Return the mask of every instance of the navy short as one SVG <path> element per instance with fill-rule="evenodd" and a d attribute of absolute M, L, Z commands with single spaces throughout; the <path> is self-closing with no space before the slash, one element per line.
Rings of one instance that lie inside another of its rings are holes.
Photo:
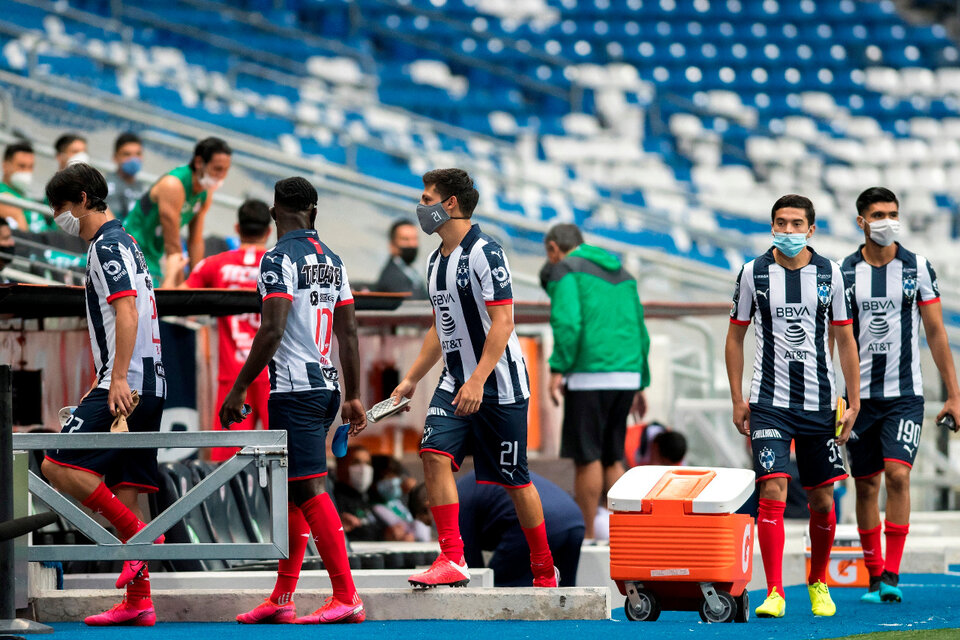
<path fill-rule="evenodd" d="M 891 460 L 912 467 L 919 446 L 924 412 L 924 401 L 922 396 L 906 396 L 889 399 L 861 399 L 861 407 L 851 437 L 847 444 L 853 478 L 864 478 L 879 474 L 884 470 L 886 461 Z"/>
<path fill-rule="evenodd" d="M 787 470 L 792 440 L 796 442 L 795 448 L 800 482 L 805 489 L 811 489 L 831 484 L 847 477 L 840 446 L 835 443 L 835 412 L 831 410 L 817 411 L 789 410 L 751 404 L 750 426 L 754 468 L 758 480 L 779 477 L 790 477 Z"/>
<path fill-rule="evenodd" d="M 268 403 L 269 429 L 274 430 L 286 430 L 288 434 L 288 480 L 293 481 L 325 476 L 327 472 L 326 449 L 326 440 L 328 431 L 336 416 L 340 403 L 340 391 L 322 390 L 312 390 L 299 392 L 281 393 L 271 393 Z"/>
<path fill-rule="evenodd" d="M 157 449 L 59 449 L 46 452 L 46 458 L 56 464 L 89 472 L 104 477 L 105 484 L 112 490 L 123 487 L 134 487 L 144 493 L 157 492 L 158 484 Z M 70 420 L 62 428 L 61 433 L 108 433 L 115 418 L 108 408 L 108 389 L 96 388 L 83 399 Z M 164 399 L 156 396 L 145 394 L 140 396 L 139 404 L 127 419 L 129 432 L 156 432 L 160 431 Z"/>
<path fill-rule="evenodd" d="M 520 488 L 531 484 L 527 464 L 527 423 L 528 401 L 503 405 L 484 399 L 477 413 L 467 416 L 455 416 L 454 394 L 437 388 L 431 401 L 420 446 L 421 455 L 425 452 L 437 453 L 450 458 L 454 469 L 458 470 L 466 454 L 472 453 L 478 483 L 495 484 L 507 487 Z"/>

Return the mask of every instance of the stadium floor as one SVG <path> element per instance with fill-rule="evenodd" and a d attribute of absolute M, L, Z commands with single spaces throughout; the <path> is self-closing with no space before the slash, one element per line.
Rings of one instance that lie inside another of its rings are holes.
<path fill-rule="evenodd" d="M 867 606 L 859 603 L 860 589 L 832 589 L 832 595 L 839 610 L 833 618 L 815 618 L 810 611 L 805 586 L 787 587 L 787 617 L 777 620 L 760 620 L 752 617 L 747 627 L 740 624 L 704 624 L 695 612 L 664 612 L 656 623 L 627 622 L 622 606 L 614 609 L 612 621 L 503 622 L 421 621 L 371 621 L 358 625 L 342 625 L 333 630 L 338 640 L 381 640 L 386 637 L 433 640 L 443 638 L 494 637 L 500 640 L 556 638 L 560 640 L 599 637 L 609 640 L 633 640 L 644 631 L 654 632 L 658 640 L 688 638 L 695 634 L 697 639 L 741 640 L 746 632 L 752 640 L 793 640 L 824 639 L 882 631 L 957 628 L 960 638 L 960 573 L 905 575 L 900 582 L 906 597 L 900 605 Z M 215 637 L 219 640 L 305 639 L 317 637 L 317 627 L 271 626 L 268 631 L 261 627 L 239 625 L 235 623 L 168 623 L 145 629 L 116 628 L 108 629 L 89 628 L 81 623 L 56 623 L 54 636 L 80 640 L 108 640 L 134 637 L 138 640 L 194 640 L 201 637 Z M 764 593 L 751 591 L 752 606 L 756 607 Z"/>

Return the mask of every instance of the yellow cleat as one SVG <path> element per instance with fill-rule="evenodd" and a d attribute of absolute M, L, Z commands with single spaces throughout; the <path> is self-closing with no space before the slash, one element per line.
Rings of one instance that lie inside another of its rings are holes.
<path fill-rule="evenodd" d="M 755 613 L 758 618 L 779 618 L 784 616 L 786 607 L 784 598 L 778 593 L 776 588 L 774 587 L 761 605 L 755 609 Z"/>
<path fill-rule="evenodd" d="M 808 589 L 812 611 L 815 616 L 823 616 L 827 617 L 832 616 L 836 613 L 836 607 L 830 596 L 828 588 L 826 584 L 822 582 L 817 582 L 811 585 L 808 585 Z"/>

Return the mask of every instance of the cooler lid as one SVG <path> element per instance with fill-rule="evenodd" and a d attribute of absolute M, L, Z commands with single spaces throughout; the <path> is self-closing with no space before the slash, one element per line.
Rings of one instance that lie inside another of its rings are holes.
<path fill-rule="evenodd" d="M 627 471 L 608 491 L 608 508 L 615 512 L 643 512 L 643 501 L 654 502 L 665 498 L 691 502 L 690 513 L 707 514 L 725 514 L 735 512 L 754 492 L 755 474 L 752 470 L 725 468 L 661 466 L 638 466 Z"/>

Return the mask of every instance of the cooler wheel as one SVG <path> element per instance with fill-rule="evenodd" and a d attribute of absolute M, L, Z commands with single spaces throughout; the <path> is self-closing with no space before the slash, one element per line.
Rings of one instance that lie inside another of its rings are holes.
<path fill-rule="evenodd" d="M 748 592 L 745 588 L 742 595 L 736 598 L 737 606 L 738 604 L 738 611 L 734 619 L 735 622 L 741 623 L 745 623 L 749 621 L 750 613 L 749 596 Z"/>
<path fill-rule="evenodd" d="M 661 606 L 655 594 L 650 590 L 642 588 L 636 589 L 638 601 L 637 605 L 632 604 L 630 597 L 626 598 L 624 606 L 627 618 L 632 621 L 657 621 L 661 612 Z"/>
<path fill-rule="evenodd" d="M 716 595 L 720 601 L 721 607 L 719 612 L 714 612 L 709 606 L 706 600 L 701 601 L 699 611 L 701 619 L 705 622 L 725 623 L 734 621 L 738 614 L 738 604 L 734 598 L 727 592 L 717 590 Z"/>

